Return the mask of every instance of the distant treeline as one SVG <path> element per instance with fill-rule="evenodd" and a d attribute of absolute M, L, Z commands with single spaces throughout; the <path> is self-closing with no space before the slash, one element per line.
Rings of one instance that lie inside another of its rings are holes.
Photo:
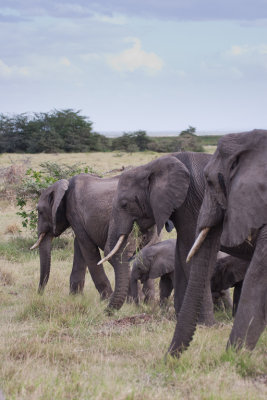
<path fill-rule="evenodd" d="M 80 115 L 80 111 L 75 111 L 71 109 L 65 110 L 53 110 L 47 113 L 19 114 L 10 116 L 4 114 L 0 114 L 0 153 L 34 153 L 79 152 L 102 151 L 112 151 L 116 150 L 130 152 L 149 150 L 159 152 L 192 151 L 203 151 L 201 138 L 195 135 L 195 128 L 191 127 L 177 135 L 177 137 L 148 137 L 146 131 L 141 130 L 124 134 L 116 138 L 108 138 L 103 135 L 94 132 L 92 127 L 93 123 L 85 116 Z"/>

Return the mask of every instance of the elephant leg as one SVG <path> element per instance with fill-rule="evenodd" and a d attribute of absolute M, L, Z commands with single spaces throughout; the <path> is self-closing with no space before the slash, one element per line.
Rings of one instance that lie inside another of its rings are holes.
<path fill-rule="evenodd" d="M 174 281 L 174 306 L 176 315 L 177 317 L 182 306 L 187 285 L 188 281 L 189 274 L 188 264 L 187 266 L 185 262 L 188 252 L 191 249 L 183 245 L 182 240 L 178 240 L 176 246 L 175 260 Z M 188 276 L 186 276 L 185 269 L 188 270 Z"/>
<path fill-rule="evenodd" d="M 243 281 L 242 281 L 240 282 L 239 282 L 234 285 L 233 300 L 232 316 L 234 317 L 236 314 L 236 313 L 238 306 L 241 294 L 242 287 L 243 283 Z"/>
<path fill-rule="evenodd" d="M 208 326 L 215 324 L 214 313 L 214 308 L 211 291 L 210 284 L 209 284 L 205 286 L 204 294 L 202 304 L 198 321 L 199 324 L 202 324 Z"/>
<path fill-rule="evenodd" d="M 100 294 L 101 299 L 106 299 L 110 297 L 112 293 L 112 289 L 109 281 L 105 273 L 104 269 L 102 265 L 98 266 L 96 265 L 101 258 L 99 250 L 97 246 L 93 243 L 90 240 L 87 235 L 83 238 L 78 238 L 79 242 L 79 246 L 83 257 L 87 265 L 93 281 L 96 288 Z"/>
<path fill-rule="evenodd" d="M 166 274 L 161 276 L 159 284 L 160 294 L 160 306 L 164 306 L 164 305 L 171 294 L 171 293 L 173 289 L 173 284 L 172 280 L 168 274 Z"/>
<path fill-rule="evenodd" d="M 147 303 L 153 303 L 155 299 L 155 291 L 154 280 L 152 279 L 147 279 L 143 284 L 142 291 L 144 295 L 144 302 Z"/>
<path fill-rule="evenodd" d="M 227 310 L 232 310 L 233 308 L 233 304 L 230 293 L 229 289 L 225 290 L 224 289 L 221 293 L 221 297 L 223 302 L 224 308 Z"/>
<path fill-rule="evenodd" d="M 232 310 L 233 305 L 232 302 L 229 290 L 228 289 L 226 290 L 222 290 L 218 292 L 212 292 L 213 301 L 215 309 L 220 310 Z"/>
<path fill-rule="evenodd" d="M 266 291 L 267 283 L 267 248 L 266 244 L 267 240 L 267 226 L 264 226 L 261 230 L 258 237 L 256 248 L 253 255 L 251 263 L 248 269 L 244 280 L 239 303 L 230 337 L 228 342 L 228 346 L 233 346 L 240 349 L 243 345 L 252 350 L 255 346 L 259 338 L 265 327 L 267 319 L 267 295 Z"/>
<path fill-rule="evenodd" d="M 74 243 L 74 254 L 72 271 L 70 277 L 70 292 L 71 294 L 82 293 L 84 287 L 86 268 L 86 264 L 82 255 L 77 238 L 75 236 Z"/>

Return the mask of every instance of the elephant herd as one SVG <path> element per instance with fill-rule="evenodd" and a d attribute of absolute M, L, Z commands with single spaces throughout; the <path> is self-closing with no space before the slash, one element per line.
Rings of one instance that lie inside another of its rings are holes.
<path fill-rule="evenodd" d="M 86 268 L 88 268 L 96 288 L 102 298 L 109 299 L 107 310 L 120 309 L 130 292 L 137 304 L 139 298 L 137 281 L 141 280 L 146 301 L 154 297 L 153 279 L 159 278 L 160 303 L 164 304 L 174 288 L 174 305 L 177 321 L 172 341 L 168 353 L 177 357 L 189 346 L 198 322 L 211 326 L 214 322 L 213 303 L 219 295 L 228 307 L 230 300 L 225 290 L 234 286 L 233 303 L 234 323 L 227 346 L 254 348 L 265 327 L 267 317 L 267 130 L 252 130 L 254 131 L 226 135 L 219 140 L 216 152 L 212 155 L 200 153 L 186 152 L 173 153 L 159 158 L 147 164 L 127 170 L 119 176 L 102 178 L 87 174 L 80 174 L 68 180 L 60 180 L 42 192 L 38 204 L 38 241 L 32 248 L 39 246 L 40 262 L 40 275 L 39 292 L 43 291 L 49 277 L 51 258 L 51 240 L 71 226 L 75 234 L 73 266 L 70 278 L 70 293 L 83 291 Z M 115 287 L 113 292 L 102 265 L 108 259 L 115 270 Z M 172 224 L 177 231 L 177 238 L 161 242 L 159 236 L 165 224 L 167 231 Z M 132 231 L 135 222 L 139 228 L 138 246 Z M 217 256 L 220 250 L 228 254 L 221 258 Z M 105 257 L 100 261 L 100 249 L 104 251 Z M 131 270 L 129 264 L 131 257 L 133 261 Z M 135 255 L 137 247 L 142 249 Z"/>

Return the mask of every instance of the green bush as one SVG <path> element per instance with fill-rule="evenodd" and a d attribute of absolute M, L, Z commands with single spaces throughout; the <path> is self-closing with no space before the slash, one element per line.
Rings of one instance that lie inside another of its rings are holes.
<path fill-rule="evenodd" d="M 151 139 L 147 136 L 146 131 L 145 131 L 140 130 L 135 132 L 129 133 L 124 133 L 123 135 L 112 140 L 112 149 L 115 150 L 120 150 L 128 152 L 131 152 L 144 151 L 148 149 L 148 145 Z"/>

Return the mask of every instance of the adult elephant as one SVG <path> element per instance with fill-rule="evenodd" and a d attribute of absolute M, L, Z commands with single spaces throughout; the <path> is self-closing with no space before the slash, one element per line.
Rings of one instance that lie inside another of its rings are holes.
<path fill-rule="evenodd" d="M 207 283 L 217 250 L 221 244 L 229 253 L 240 256 L 243 247 L 242 256 L 247 258 L 250 262 L 243 284 L 241 295 L 228 345 L 237 348 L 244 345 L 250 349 L 254 348 L 266 324 L 267 312 L 267 298 L 266 294 L 267 284 L 267 140 L 267 130 L 253 130 L 253 131 L 236 134 L 229 134 L 219 140 L 217 149 L 204 170 L 207 183 L 205 195 L 199 216 L 197 232 L 199 236 L 189 258 L 198 250 L 191 263 L 191 274 L 184 301 L 178 319 L 173 339 L 169 350 L 171 354 L 178 355 L 184 349 L 188 347 L 194 333 L 203 296 L 204 288 Z"/>
<path fill-rule="evenodd" d="M 49 277 L 51 261 L 51 243 L 53 238 L 58 236 L 71 226 L 75 234 L 73 266 L 70 278 L 70 292 L 75 293 L 83 291 L 86 270 L 87 266 L 94 283 L 102 298 L 108 298 L 112 293 L 111 285 L 102 266 L 96 266 L 101 257 L 99 249 L 104 249 L 107 239 L 112 203 L 119 179 L 119 176 L 104 179 L 90 174 L 79 174 L 69 180 L 61 179 L 42 192 L 38 204 L 38 241 L 32 248 L 39 246 L 40 262 L 40 273 L 39 292 L 43 291 Z M 129 282 L 129 266 L 128 259 L 135 252 L 137 244 L 135 239 L 132 235 L 128 240 L 126 250 L 111 261 L 115 274 L 115 290 L 109 302 L 109 308 L 119 309 L 123 303 L 127 294 Z M 153 243 L 158 240 L 154 227 L 146 230 L 141 238 L 141 247 L 150 242 Z"/>
<path fill-rule="evenodd" d="M 121 243 L 121 250 L 126 242 L 136 220 L 142 232 L 155 224 L 159 234 L 166 222 L 169 228 L 169 217 L 176 229 L 179 239 L 176 244 L 175 265 L 175 293 L 174 304 L 177 315 L 182 304 L 189 274 L 190 265 L 186 264 L 186 257 L 194 241 L 198 215 L 204 195 L 205 181 L 203 171 L 211 156 L 203 153 L 181 152 L 161 157 L 149 163 L 124 172 L 120 177 L 116 193 L 114 197 L 112 213 L 113 223 L 109 226 L 108 241 L 109 245 L 105 250 L 105 254 L 113 249 L 104 260 L 114 256 Z M 209 325 L 214 323 L 213 306 L 210 288 L 208 284 L 205 289 L 205 294 L 200 321 Z"/>

